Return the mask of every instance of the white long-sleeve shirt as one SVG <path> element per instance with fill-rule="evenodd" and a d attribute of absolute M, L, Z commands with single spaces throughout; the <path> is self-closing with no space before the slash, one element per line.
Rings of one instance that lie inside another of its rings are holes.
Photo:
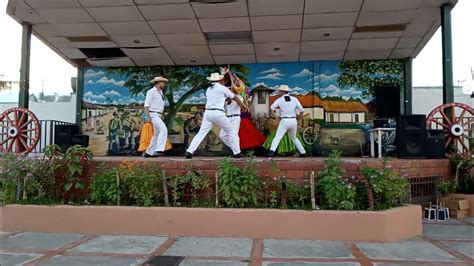
<path fill-rule="evenodd" d="M 226 87 L 218 83 L 214 83 L 207 89 L 206 94 L 206 99 L 207 97 L 206 105 L 206 109 L 218 109 L 224 111 L 225 100 L 228 98 L 233 98 L 235 95 Z"/>
<path fill-rule="evenodd" d="M 155 88 L 157 87 L 153 87 L 147 91 L 145 99 L 144 107 L 148 107 L 150 112 L 157 112 L 162 113 L 164 109 L 165 104 L 164 97 L 162 90 L 159 90 Z"/>
<path fill-rule="evenodd" d="M 283 95 L 283 96 L 277 99 L 271 106 L 271 110 L 274 111 L 279 108 L 280 116 L 282 118 L 291 118 L 296 117 L 296 111 L 297 109 L 300 113 L 304 113 L 304 109 L 299 101 L 296 97 L 289 95 Z M 285 97 L 289 97 L 289 101 L 285 101 Z"/>

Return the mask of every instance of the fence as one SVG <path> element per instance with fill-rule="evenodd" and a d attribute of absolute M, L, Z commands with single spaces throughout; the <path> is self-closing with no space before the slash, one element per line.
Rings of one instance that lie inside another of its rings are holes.
<path fill-rule="evenodd" d="M 33 153 L 42 153 L 44 148 L 48 145 L 54 144 L 55 132 L 55 125 L 72 125 L 73 123 L 66 122 L 62 121 L 52 120 L 40 120 L 40 134 L 38 143 L 32 152 Z M 0 133 L 0 141 L 2 149 L 7 149 L 10 141 L 6 141 L 8 137 L 7 130 L 7 121 L 3 121 L 2 126 Z M 27 146 L 31 146 L 33 141 L 30 135 L 30 138 L 25 138 L 24 140 Z M 13 145 L 12 152 L 15 152 L 17 148 L 16 145 Z M 28 129 L 32 128 L 32 124 L 28 124 Z"/>

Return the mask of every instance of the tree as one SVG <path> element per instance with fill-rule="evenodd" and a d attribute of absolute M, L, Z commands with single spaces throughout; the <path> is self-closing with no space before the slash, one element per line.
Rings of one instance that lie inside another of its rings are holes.
<path fill-rule="evenodd" d="M 140 93 L 144 93 L 151 88 L 150 80 L 157 76 L 163 76 L 169 79 L 165 92 L 165 96 L 169 103 L 167 116 L 164 121 L 168 129 L 172 129 L 176 115 L 188 98 L 209 86 L 209 81 L 205 78 L 214 72 L 219 72 L 219 66 L 214 65 L 210 66 L 164 66 L 144 67 L 140 68 L 134 67 L 126 67 L 110 69 L 110 73 L 117 73 L 122 77 L 127 78 L 124 87 L 128 88 L 134 97 Z M 230 69 L 245 82 L 249 73 L 249 69 L 242 65 L 233 65 Z M 173 92 L 181 89 L 186 86 L 192 88 L 175 101 L 173 96 Z"/>
<path fill-rule="evenodd" d="M 340 74 L 337 80 L 338 85 L 343 86 L 356 86 L 364 90 L 363 93 L 364 96 L 373 96 L 374 90 L 374 86 L 379 83 L 398 84 L 403 88 L 404 75 L 403 64 L 403 60 L 379 60 L 375 61 L 341 61 L 339 65 Z"/>

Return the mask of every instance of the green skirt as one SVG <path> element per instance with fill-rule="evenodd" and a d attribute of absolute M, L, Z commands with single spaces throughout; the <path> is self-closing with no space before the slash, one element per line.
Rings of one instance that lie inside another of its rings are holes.
<path fill-rule="evenodd" d="M 280 155 L 289 155 L 294 154 L 298 151 L 297 150 L 295 145 L 289 136 L 287 132 L 281 140 L 277 148 L 276 152 Z M 271 133 L 267 138 L 267 139 L 263 145 L 264 149 L 270 149 L 271 145 L 276 133 L 276 130 L 275 130 L 271 132 Z M 299 133 L 297 133 L 297 138 L 301 141 L 302 145 L 303 143 L 302 139 Z"/>

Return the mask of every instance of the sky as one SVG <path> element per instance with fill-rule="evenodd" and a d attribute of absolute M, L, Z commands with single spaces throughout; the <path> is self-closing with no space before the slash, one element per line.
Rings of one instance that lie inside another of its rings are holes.
<path fill-rule="evenodd" d="M 30 79 L 30 92 L 37 93 L 43 91 L 47 94 L 57 93 L 62 94 L 68 94 L 72 92 L 70 78 L 77 75 L 77 70 L 39 40 L 32 35 L 31 48 Z M 474 0 L 459 0 L 452 13 L 453 54 L 454 72 L 454 85 L 462 85 L 463 80 L 471 80 L 471 67 L 474 68 L 474 36 L 473 32 L 474 24 L 474 17 L 471 12 L 474 8 Z M 6 14 L 7 0 L 0 0 L 0 25 L 2 36 L 0 43 L 0 80 L 19 80 L 19 75 L 21 52 L 21 37 L 22 29 L 19 24 Z M 441 33 L 439 29 L 413 62 L 413 86 L 442 86 L 442 80 Z M 9 93 L 4 94 L 0 97 L 5 98 Z M 5 100 L 0 98 L 0 102 Z"/>

